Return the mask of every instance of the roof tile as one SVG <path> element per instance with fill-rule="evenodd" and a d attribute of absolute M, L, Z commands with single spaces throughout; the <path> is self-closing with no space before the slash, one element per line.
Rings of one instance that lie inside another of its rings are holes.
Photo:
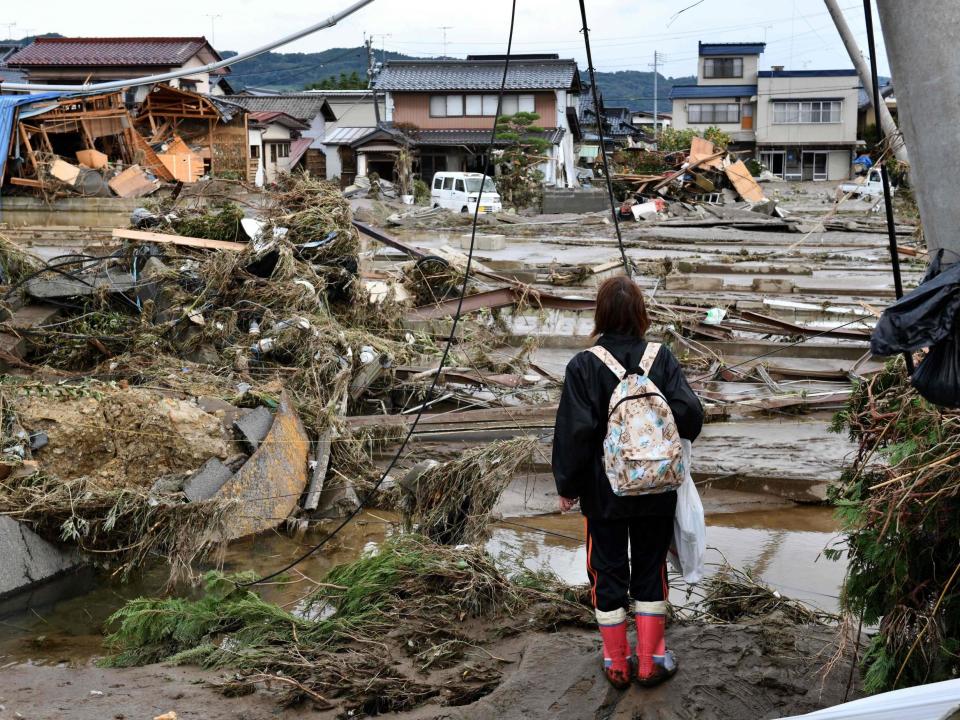
<path fill-rule="evenodd" d="M 376 89 L 387 91 L 482 90 L 498 91 L 503 80 L 504 61 L 499 60 L 431 60 L 427 61 L 388 61 L 381 71 L 375 83 Z M 505 90 L 541 90 L 571 88 L 578 80 L 578 69 L 575 60 L 516 60 L 510 62 Z"/>
<path fill-rule="evenodd" d="M 209 45 L 204 37 L 121 37 L 117 38 L 37 38 L 34 42 L 10 56 L 6 61 L 9 66 L 158 66 L 181 65 Z"/>

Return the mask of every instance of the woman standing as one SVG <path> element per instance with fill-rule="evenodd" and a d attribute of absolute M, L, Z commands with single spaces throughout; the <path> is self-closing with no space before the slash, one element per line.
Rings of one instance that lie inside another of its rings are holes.
<path fill-rule="evenodd" d="M 634 676 L 641 685 L 655 685 L 673 676 L 678 666 L 672 654 L 665 649 L 664 634 L 667 593 L 666 556 L 672 540 L 677 494 L 671 489 L 644 494 L 625 494 L 621 487 L 615 494 L 604 463 L 604 438 L 608 453 L 618 451 L 607 434 L 612 394 L 626 376 L 636 373 L 650 381 L 669 406 L 677 436 L 693 441 L 702 430 L 703 407 L 689 386 L 679 364 L 668 348 L 648 343 L 644 336 L 650 325 L 641 290 L 627 276 L 607 279 L 598 290 L 594 334 L 596 346 L 575 356 L 568 364 L 555 427 L 552 466 L 562 511 L 568 511 L 579 501 L 586 525 L 587 568 L 591 586 L 591 595 L 602 637 L 605 674 L 615 687 L 625 688 Z M 631 653 L 627 636 L 627 607 L 631 600 L 637 635 L 636 654 Z"/>

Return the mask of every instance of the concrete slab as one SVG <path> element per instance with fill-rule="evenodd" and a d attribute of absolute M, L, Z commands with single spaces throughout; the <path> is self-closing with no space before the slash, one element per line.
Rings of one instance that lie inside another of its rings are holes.
<path fill-rule="evenodd" d="M 192 476 L 185 481 L 183 492 L 192 503 L 213 498 L 219 490 L 233 475 L 230 468 L 216 458 L 211 458 Z"/>
<path fill-rule="evenodd" d="M 256 452 L 267 435 L 273 423 L 273 414 L 266 408 L 261 406 L 234 421 L 234 428 L 241 434 L 242 438 L 247 444 L 252 452 Z"/>
<path fill-rule="evenodd" d="M 0 566 L 0 597 L 5 597 L 21 591 L 27 590 L 37 584 L 51 579 L 81 565 L 78 555 L 74 552 L 67 552 L 48 542 L 28 528 L 10 517 L 0 515 L 0 557 L 4 558 Z"/>

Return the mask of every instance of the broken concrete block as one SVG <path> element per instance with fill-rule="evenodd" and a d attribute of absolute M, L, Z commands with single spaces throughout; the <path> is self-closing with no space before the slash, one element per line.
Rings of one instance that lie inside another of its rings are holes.
<path fill-rule="evenodd" d="M 296 507 L 307 484 L 308 437 L 288 395 L 283 392 L 272 426 L 261 446 L 218 492 L 216 497 L 236 501 L 233 514 L 227 524 L 224 540 L 232 540 L 276 527 L 286 519 Z"/>
<path fill-rule="evenodd" d="M 767 293 L 792 293 L 795 288 L 795 284 L 791 280 L 783 278 L 758 278 L 753 279 L 751 287 L 753 291 Z"/>
<path fill-rule="evenodd" d="M 29 588 L 34 585 L 76 568 L 81 564 L 76 553 L 66 552 L 43 539 L 27 527 L 7 516 L 0 516 L 0 557 L 4 558 L 0 566 L 0 598 Z"/>
<path fill-rule="evenodd" d="M 665 281 L 665 289 L 669 291 L 679 290 L 686 291 L 718 291 L 722 290 L 724 286 L 723 278 L 694 275 L 668 275 Z"/>
<path fill-rule="evenodd" d="M 478 234 L 475 235 L 474 250 L 479 251 L 483 251 L 502 250 L 506 248 L 506 236 L 499 234 Z M 471 235 L 467 234 L 460 237 L 460 245 L 461 249 L 469 249 L 471 244 Z"/>
<path fill-rule="evenodd" d="M 257 450 L 273 424 L 273 414 L 266 408 L 261 406 L 246 414 L 234 422 L 234 428 L 241 434 L 242 438 L 247 444 L 253 453 Z"/>
<path fill-rule="evenodd" d="M 193 475 L 184 482 L 183 492 L 191 503 L 211 499 L 234 474 L 232 470 L 217 458 L 211 458 Z"/>

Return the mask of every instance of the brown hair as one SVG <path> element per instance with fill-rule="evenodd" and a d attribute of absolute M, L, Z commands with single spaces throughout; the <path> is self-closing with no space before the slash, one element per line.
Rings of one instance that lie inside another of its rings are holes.
<path fill-rule="evenodd" d="M 630 335 L 642 338 L 650 326 L 650 322 L 641 289 L 629 277 L 620 276 L 607 279 L 602 283 L 598 291 L 595 315 L 594 337 L 606 333 L 613 333 Z"/>

